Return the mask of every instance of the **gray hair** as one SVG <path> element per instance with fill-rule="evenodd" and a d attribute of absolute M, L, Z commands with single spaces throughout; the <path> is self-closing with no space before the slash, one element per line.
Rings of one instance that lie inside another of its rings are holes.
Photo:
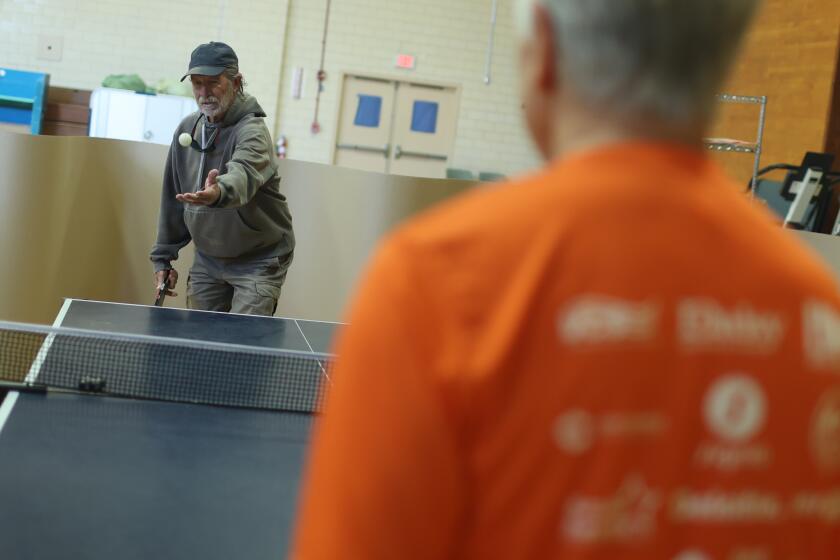
<path fill-rule="evenodd" d="M 561 82 L 593 109 L 623 116 L 648 116 L 676 123 L 706 123 L 713 112 L 714 94 L 722 84 L 740 42 L 760 0 L 518 0 L 520 31 L 530 32 L 533 16 L 533 5 L 539 1 L 551 14 Z"/>
<path fill-rule="evenodd" d="M 238 67 L 228 67 L 221 73 L 226 77 L 234 84 L 236 77 L 240 75 Z M 244 96 L 244 89 L 245 83 L 243 78 L 240 82 L 240 86 L 236 89 L 236 93 L 240 96 Z"/>

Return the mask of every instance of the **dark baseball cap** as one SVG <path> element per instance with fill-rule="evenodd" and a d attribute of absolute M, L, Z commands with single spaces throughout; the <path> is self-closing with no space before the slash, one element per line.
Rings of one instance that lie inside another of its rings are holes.
<path fill-rule="evenodd" d="M 222 73 L 227 68 L 238 68 L 238 57 L 230 46 L 223 42 L 211 42 L 200 45 L 193 50 L 191 55 L 188 72 L 180 79 L 182 81 L 191 75 L 199 75 L 216 76 Z"/>

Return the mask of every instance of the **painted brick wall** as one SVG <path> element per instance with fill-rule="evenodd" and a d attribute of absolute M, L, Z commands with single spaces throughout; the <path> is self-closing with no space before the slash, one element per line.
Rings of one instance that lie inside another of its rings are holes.
<path fill-rule="evenodd" d="M 333 0 L 330 20 L 325 65 L 328 76 L 321 102 L 320 119 L 323 131 L 314 137 L 310 132 L 315 106 L 316 72 L 319 65 L 326 0 L 291 0 L 284 64 L 285 72 L 279 101 L 277 134 L 286 134 L 290 142 L 290 157 L 329 163 L 338 112 L 341 72 L 353 72 L 459 84 L 463 87 L 453 166 L 476 171 L 495 171 L 510 174 L 534 167 L 537 161 L 520 116 L 513 21 L 510 11 L 511 0 L 500 0 L 490 86 L 484 84 L 484 78 L 492 2 L 487 0 Z M 295 66 L 304 68 L 303 98 L 295 101 L 291 96 L 292 70 Z M 417 56 L 417 69 L 410 71 L 395 69 L 395 59 L 398 52 Z"/>
<path fill-rule="evenodd" d="M 731 93 L 768 96 L 764 152 L 761 165 L 784 162 L 799 163 L 806 151 L 821 151 L 825 146 L 834 85 L 838 68 L 837 59 L 840 40 L 840 2 L 836 0 L 764 0 L 762 10 L 749 36 L 730 80 L 725 89 Z M 737 138 L 750 139 L 755 137 L 755 110 L 747 107 L 722 107 L 716 133 Z M 751 156 L 719 154 L 718 158 L 731 174 L 746 184 L 752 171 Z"/>
<path fill-rule="evenodd" d="M 97 87 L 108 74 L 137 73 L 150 85 L 161 79 L 177 80 L 183 75 L 192 49 L 200 43 L 221 38 L 235 47 L 250 90 L 265 106 L 266 111 L 273 117 L 277 96 L 288 0 L 0 0 L 0 66 L 50 73 L 51 85 L 89 89 Z M 59 36 L 63 38 L 63 56 L 60 62 L 41 60 L 37 55 L 39 36 Z"/>

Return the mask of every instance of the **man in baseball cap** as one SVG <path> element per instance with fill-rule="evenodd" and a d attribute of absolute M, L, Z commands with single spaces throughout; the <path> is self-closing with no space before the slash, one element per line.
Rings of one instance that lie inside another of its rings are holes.
<path fill-rule="evenodd" d="M 292 257 L 295 243 L 290 214 L 285 198 L 279 190 L 278 164 L 270 134 L 264 122 L 266 115 L 255 98 L 245 92 L 237 55 L 229 45 L 217 41 L 197 46 L 192 52 L 187 72 L 182 79 L 190 78 L 199 111 L 185 118 L 176 130 L 169 152 L 164 177 L 157 241 L 151 252 L 157 291 L 172 295 L 178 276 L 171 263 L 191 240 L 195 245 L 195 263 L 190 272 L 187 287 L 187 305 L 193 309 L 265 315 L 273 315 Z"/>

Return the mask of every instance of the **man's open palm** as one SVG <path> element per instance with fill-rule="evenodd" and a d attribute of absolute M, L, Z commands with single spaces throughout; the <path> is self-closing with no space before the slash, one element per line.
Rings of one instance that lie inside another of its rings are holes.
<path fill-rule="evenodd" d="M 206 180 L 203 189 L 194 193 L 176 194 L 176 200 L 189 204 L 208 206 L 215 204 L 220 199 L 220 188 L 217 179 L 219 173 L 218 169 L 214 169 L 209 172 Z"/>

